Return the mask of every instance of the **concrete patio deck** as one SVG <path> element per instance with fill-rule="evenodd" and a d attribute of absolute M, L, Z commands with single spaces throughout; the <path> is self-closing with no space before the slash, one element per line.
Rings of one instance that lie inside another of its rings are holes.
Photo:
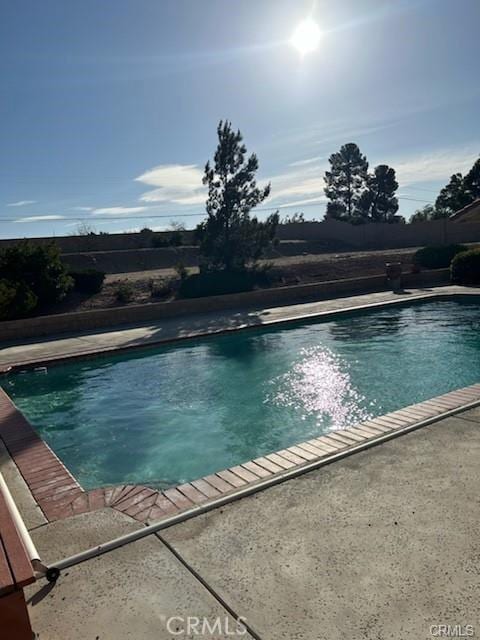
<path fill-rule="evenodd" d="M 386 291 L 278 307 L 245 309 L 203 314 L 188 315 L 139 326 L 130 326 L 114 327 L 110 330 L 86 333 L 47 339 L 22 340 L 21 344 L 8 344 L 2 348 L 0 355 L 0 373 L 12 366 L 27 366 L 33 363 L 48 363 L 60 359 L 67 359 L 105 353 L 116 350 L 142 347 L 184 338 L 200 336 L 245 328 L 324 316 L 332 313 L 368 307 L 380 306 L 453 295 L 480 295 L 480 288 L 450 285 L 423 289 L 410 289 L 396 293 Z"/>
<path fill-rule="evenodd" d="M 235 637 L 232 616 L 242 616 L 251 632 L 241 636 L 268 640 L 385 639 L 432 638 L 440 625 L 470 625 L 480 634 L 479 566 L 480 478 L 480 409 L 475 408 L 437 422 L 211 512 L 66 570 L 54 587 L 42 581 L 29 588 L 28 597 L 33 627 L 40 638 L 71 640 L 94 638 L 103 640 Z M 38 523 L 38 514 L 31 515 L 32 536 L 47 563 L 79 551 L 141 526 L 124 514 L 103 510 L 47 524 Z M 186 633 L 187 617 L 207 618 L 212 625 L 218 615 L 223 624 L 221 633 Z M 35 507 L 24 503 L 26 512 Z"/>

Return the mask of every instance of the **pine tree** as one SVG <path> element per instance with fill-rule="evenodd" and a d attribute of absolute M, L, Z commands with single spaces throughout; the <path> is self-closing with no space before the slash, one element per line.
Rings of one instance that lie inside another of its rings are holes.
<path fill-rule="evenodd" d="M 362 210 L 358 208 L 362 195 L 366 187 L 368 171 L 368 163 L 366 158 L 360 151 L 357 145 L 353 143 L 349 143 L 342 146 L 338 152 L 331 155 L 329 159 L 331 170 L 325 173 L 325 193 L 330 202 L 327 205 L 326 216 L 351 222 L 362 215 Z"/>
<path fill-rule="evenodd" d="M 255 176 L 258 169 L 258 161 L 255 153 L 246 158 L 247 151 L 240 131 L 234 132 L 230 122 L 221 120 L 217 128 L 218 144 L 212 165 L 208 161 L 205 167 L 203 183 L 208 185 L 207 218 L 196 230 L 200 241 L 200 249 L 203 270 L 223 270 L 232 271 L 245 269 L 247 265 L 259 259 L 274 238 L 278 221 L 278 213 L 270 215 L 265 222 L 261 222 L 255 217 L 250 218 L 250 211 L 267 198 L 270 193 L 270 184 L 262 188 L 257 187 Z"/>
<path fill-rule="evenodd" d="M 368 175 L 367 180 L 367 188 L 360 198 L 359 205 L 359 209 L 364 217 L 374 222 L 387 222 L 392 221 L 398 210 L 398 200 L 395 195 L 398 185 L 396 179 L 395 170 L 387 165 L 378 165 L 374 170 L 373 174 Z"/>
<path fill-rule="evenodd" d="M 465 189 L 470 199 L 470 201 L 474 201 L 475 199 L 480 198 L 480 157 L 474 164 L 469 172 L 464 179 L 464 183 Z"/>
<path fill-rule="evenodd" d="M 441 217 L 446 217 L 461 209 L 472 201 L 473 199 L 467 190 L 464 179 L 461 173 L 457 173 L 452 175 L 449 182 L 441 191 L 435 202 L 435 207 L 436 211 L 444 215 Z"/>

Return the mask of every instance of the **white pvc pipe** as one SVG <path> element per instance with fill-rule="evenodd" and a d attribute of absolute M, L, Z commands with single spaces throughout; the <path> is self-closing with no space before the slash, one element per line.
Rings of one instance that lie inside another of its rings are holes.
<path fill-rule="evenodd" d="M 404 427 L 388 432 L 337 452 L 325 458 L 318 459 L 304 465 L 287 470 L 246 486 L 231 494 L 226 494 L 203 504 L 197 505 L 187 510 L 104 543 L 51 564 L 47 568 L 57 572 L 108 552 L 132 542 L 139 540 L 154 533 L 180 523 L 234 501 L 319 468 L 333 462 L 397 437 L 401 435 L 480 405 L 480 399 L 459 407 L 455 408 Z"/>
<path fill-rule="evenodd" d="M 2 474 L 0 472 L 0 492 L 4 495 L 7 506 L 10 513 L 30 559 L 33 567 L 36 571 L 41 571 L 44 567 L 43 563 L 41 562 L 39 554 L 27 529 L 20 513 L 5 481 Z"/>

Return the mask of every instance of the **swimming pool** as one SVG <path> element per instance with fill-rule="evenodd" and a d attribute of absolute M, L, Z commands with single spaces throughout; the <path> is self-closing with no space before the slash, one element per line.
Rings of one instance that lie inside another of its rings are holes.
<path fill-rule="evenodd" d="M 479 381 L 480 377 L 480 304 L 470 301 L 437 301 L 356 313 L 333 320 L 298 323 L 185 341 L 121 355 L 111 355 L 52 367 L 45 373 L 31 371 L 9 375 L 1 384 L 32 424 L 86 489 L 106 485 L 130 482 L 163 488 L 196 478 L 325 433 Z"/>

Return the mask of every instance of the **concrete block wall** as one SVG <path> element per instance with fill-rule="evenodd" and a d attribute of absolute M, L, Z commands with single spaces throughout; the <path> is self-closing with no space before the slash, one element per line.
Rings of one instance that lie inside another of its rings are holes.
<path fill-rule="evenodd" d="M 447 219 L 409 224 L 395 224 L 379 223 L 360 225 L 353 225 L 335 220 L 329 219 L 321 222 L 294 223 L 280 226 L 278 230 L 278 236 L 281 240 L 291 238 L 321 242 L 333 242 L 338 241 L 359 249 L 381 249 L 411 247 L 438 244 L 480 242 L 480 223 L 465 223 L 453 222 Z"/>
<path fill-rule="evenodd" d="M 411 224 L 398 224 L 376 223 L 355 226 L 344 222 L 329 219 L 324 221 L 286 224 L 278 227 L 278 238 L 283 241 L 296 241 L 301 240 L 313 243 L 356 249 L 383 249 L 463 242 L 480 242 L 480 223 L 471 223 L 453 222 L 447 219 Z M 151 238 L 150 234 L 134 233 L 114 234 L 49 238 L 36 238 L 31 241 L 41 244 L 55 240 L 63 253 L 130 250 L 151 248 Z M 193 231 L 186 231 L 184 235 L 184 244 L 193 244 Z M 18 239 L 0 240 L 0 248 L 16 243 Z"/>
<path fill-rule="evenodd" d="M 96 268 L 110 274 L 132 272 L 156 269 L 171 268 L 180 263 L 188 267 L 197 266 L 199 262 L 199 251 L 197 246 L 183 246 L 181 247 L 147 248 L 101 251 L 66 253 L 62 254 L 63 261 L 72 269 Z M 308 253 L 318 253 L 322 251 L 322 246 L 315 242 L 301 241 L 282 241 L 278 246 L 271 249 L 266 255 L 267 259 L 282 256 L 293 256 Z"/>

